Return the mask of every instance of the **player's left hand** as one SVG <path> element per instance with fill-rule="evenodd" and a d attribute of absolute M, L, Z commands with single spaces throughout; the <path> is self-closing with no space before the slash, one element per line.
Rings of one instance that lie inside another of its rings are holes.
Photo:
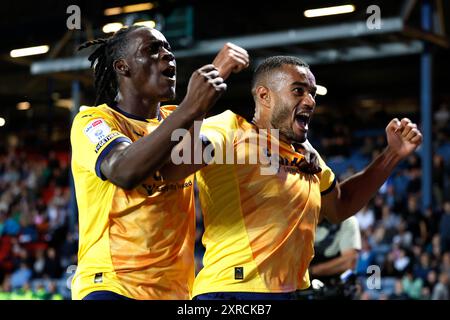
<path fill-rule="evenodd" d="M 388 143 L 388 147 L 394 152 L 401 158 L 404 158 L 411 154 L 422 142 L 423 137 L 420 131 L 417 127 L 417 125 L 407 118 L 403 118 L 401 121 L 397 118 L 390 121 L 386 128 L 387 139 Z"/>
<path fill-rule="evenodd" d="M 232 43 L 227 42 L 223 47 L 217 55 L 212 63 L 219 71 L 220 75 L 225 81 L 232 72 L 237 73 L 249 66 L 249 56 L 246 50 Z"/>

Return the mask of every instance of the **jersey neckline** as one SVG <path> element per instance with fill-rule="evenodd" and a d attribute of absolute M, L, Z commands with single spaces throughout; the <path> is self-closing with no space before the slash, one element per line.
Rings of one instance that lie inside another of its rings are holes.
<path fill-rule="evenodd" d="M 156 118 L 147 119 L 143 117 L 135 115 L 132 114 L 125 111 L 118 106 L 109 106 L 109 105 L 107 106 L 114 110 L 126 117 L 132 119 L 146 122 L 148 123 L 152 121 L 153 120 L 160 120 L 161 116 L 159 111 L 158 113 L 158 117 Z"/>

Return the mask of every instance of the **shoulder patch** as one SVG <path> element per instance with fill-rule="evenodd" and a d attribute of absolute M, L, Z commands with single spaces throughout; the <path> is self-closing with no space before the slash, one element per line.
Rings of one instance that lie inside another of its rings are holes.
<path fill-rule="evenodd" d="M 84 133 L 92 142 L 96 144 L 108 135 L 111 131 L 111 129 L 105 121 L 105 120 L 101 119 L 100 117 L 89 122 L 87 126 L 84 129 Z"/>

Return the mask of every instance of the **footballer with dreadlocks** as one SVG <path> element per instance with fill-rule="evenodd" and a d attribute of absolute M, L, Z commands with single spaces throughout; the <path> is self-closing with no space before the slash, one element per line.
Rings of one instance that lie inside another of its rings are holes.
<path fill-rule="evenodd" d="M 78 266 L 72 282 L 72 299 L 190 299 L 194 276 L 194 258 L 195 224 L 193 189 L 193 175 L 178 181 L 171 181 L 165 177 L 165 165 L 170 162 L 170 154 L 178 142 L 170 138 L 175 129 L 191 129 L 194 121 L 202 118 L 226 89 L 225 80 L 231 72 L 238 72 L 249 65 L 248 55 L 245 50 L 232 44 L 225 44 L 212 64 L 206 65 L 193 72 L 189 82 L 186 95 L 179 106 L 160 104 L 175 99 L 176 75 L 176 62 L 169 43 L 160 31 L 141 26 L 123 28 L 107 39 L 99 39 L 82 44 L 81 49 L 93 46 L 94 50 L 89 57 L 94 70 L 96 95 L 95 107 L 80 111 L 74 119 L 71 131 L 72 165 L 79 215 L 79 241 Z"/>

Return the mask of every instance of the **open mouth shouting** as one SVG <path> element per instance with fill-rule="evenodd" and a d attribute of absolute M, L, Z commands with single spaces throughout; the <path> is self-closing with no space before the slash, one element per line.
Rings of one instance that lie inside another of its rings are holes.
<path fill-rule="evenodd" d="M 164 76 L 164 77 L 171 81 L 175 81 L 176 79 L 176 67 L 174 65 L 170 65 L 160 73 Z"/>
<path fill-rule="evenodd" d="M 311 118 L 311 114 L 310 112 L 302 111 L 298 111 L 300 112 L 296 112 L 294 116 L 294 126 L 295 126 L 301 131 L 305 133 L 308 131 L 308 126 Z"/>

